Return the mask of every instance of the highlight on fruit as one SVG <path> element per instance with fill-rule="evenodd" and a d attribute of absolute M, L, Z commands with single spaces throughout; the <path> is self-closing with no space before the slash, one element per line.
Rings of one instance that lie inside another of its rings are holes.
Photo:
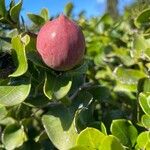
<path fill-rule="evenodd" d="M 73 21 L 67 18 L 65 15 L 61 14 L 59 17 L 51 21 L 49 21 L 41 27 L 37 37 L 37 43 L 36 45 L 37 49 L 45 64 L 51 68 L 58 71 L 63 71 L 70 70 L 81 62 L 83 58 L 85 50 L 85 39 L 83 34 L 79 26 Z"/>

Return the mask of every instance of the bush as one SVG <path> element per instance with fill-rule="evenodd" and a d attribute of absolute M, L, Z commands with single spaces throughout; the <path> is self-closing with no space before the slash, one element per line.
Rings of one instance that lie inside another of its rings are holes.
<path fill-rule="evenodd" d="M 123 16 L 120 17 L 119 21 L 114 21 L 108 14 L 98 17 L 87 19 L 82 11 L 76 21 L 81 27 L 85 37 L 86 43 L 86 53 L 83 63 L 70 70 L 63 72 L 59 71 L 55 71 L 44 64 L 38 54 L 36 48 L 36 38 L 39 30 L 52 16 L 50 17 L 47 9 L 42 9 L 40 14 L 28 14 L 29 19 L 33 22 L 32 26 L 27 25 L 24 20 L 19 14 L 22 6 L 22 1 L 15 4 L 13 0 L 11 1 L 9 9 L 6 9 L 4 0 L 0 0 L 0 78 L 0 128 L 2 132 L 0 145 L 1 149 L 6 149 L 11 150 L 15 149 L 22 150 L 47 150 L 52 149 L 69 150 L 106 150 L 143 149 L 150 150 L 150 144 L 150 84 L 149 74 L 150 66 L 150 9 L 148 8 L 144 9 L 136 14 L 136 17 L 131 17 L 129 13 L 125 12 Z M 72 14 L 73 5 L 69 2 L 64 9 L 64 13 L 69 17 L 73 19 Z"/>

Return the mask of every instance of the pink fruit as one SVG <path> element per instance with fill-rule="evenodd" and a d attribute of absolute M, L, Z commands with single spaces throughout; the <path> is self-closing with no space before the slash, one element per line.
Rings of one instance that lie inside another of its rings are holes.
<path fill-rule="evenodd" d="M 78 64 L 79 64 L 83 57 L 85 49 L 85 40 L 83 34 L 78 25 L 74 22 L 70 20 L 65 16 L 63 14 L 58 17 L 58 18 L 51 21 L 48 21 L 40 30 L 37 37 L 37 49 L 43 60 L 48 66 L 55 70 L 61 71 L 65 71 L 71 69 Z"/>

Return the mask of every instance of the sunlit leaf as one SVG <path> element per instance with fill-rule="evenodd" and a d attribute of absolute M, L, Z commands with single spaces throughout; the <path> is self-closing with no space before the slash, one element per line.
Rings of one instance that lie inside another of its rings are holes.
<path fill-rule="evenodd" d="M 50 109 L 49 107 L 49 112 L 42 117 L 42 122 L 47 133 L 50 139 L 57 148 L 62 150 L 66 150 L 74 146 L 77 137 L 77 133 L 73 118 L 68 109 L 62 105 L 58 105 L 54 106 L 53 105 Z"/>
<path fill-rule="evenodd" d="M 119 119 L 117 120 L 113 120 L 112 124 L 111 125 L 111 130 L 112 134 L 118 138 L 122 144 L 126 146 L 131 147 L 135 144 L 136 140 L 136 139 L 138 135 L 136 128 L 131 124 L 132 123 L 124 119 Z"/>
<path fill-rule="evenodd" d="M 19 18 L 19 15 L 21 10 L 22 4 L 22 0 L 19 1 L 19 2 L 10 9 L 10 13 L 11 19 L 15 22 L 17 22 Z"/>
<path fill-rule="evenodd" d="M 150 115 L 150 93 L 140 93 L 139 98 L 139 102 L 142 109 L 147 115 Z"/>
<path fill-rule="evenodd" d="M 44 89 L 44 94 L 51 100 L 53 98 L 60 99 L 67 95 L 67 94 L 69 91 L 71 87 L 72 83 L 71 78 L 67 77 L 64 77 L 60 75 L 61 76 L 55 76 L 51 74 L 46 74 L 45 79 L 44 87 L 43 91 Z"/>
<path fill-rule="evenodd" d="M 29 80 L 21 80 L 23 81 L 19 81 L 18 83 L 11 85 L 0 86 L 0 105 L 7 106 L 11 106 L 16 105 L 22 102 L 26 99 L 29 94 L 31 86 L 31 84 Z"/>
<path fill-rule="evenodd" d="M 21 146 L 27 139 L 26 135 L 24 131 L 23 127 L 21 127 L 16 124 L 12 124 L 12 125 L 7 126 L 4 131 L 2 135 L 2 141 L 6 149 L 11 150 L 15 149 L 16 148 Z"/>
<path fill-rule="evenodd" d="M 81 132 L 80 133 L 77 139 L 77 145 L 79 145 L 84 146 L 89 148 L 98 149 L 102 142 L 105 137 L 105 135 L 101 132 L 98 130 L 94 128 L 87 128 Z"/>
<path fill-rule="evenodd" d="M 28 69 L 28 65 L 25 51 L 25 47 L 29 41 L 29 37 L 30 36 L 26 35 L 23 40 L 27 39 L 25 40 L 27 41 L 22 41 L 20 36 L 17 36 L 12 39 L 12 48 L 14 49 L 17 56 L 16 55 L 17 59 L 17 66 L 18 64 L 16 71 L 10 75 L 8 76 L 11 77 L 15 77 L 23 75 L 27 70 Z"/>
<path fill-rule="evenodd" d="M 109 135 L 110 136 L 106 136 L 102 142 L 101 146 L 100 144 L 99 150 L 125 150 L 122 145 L 119 141 L 115 136 Z"/>

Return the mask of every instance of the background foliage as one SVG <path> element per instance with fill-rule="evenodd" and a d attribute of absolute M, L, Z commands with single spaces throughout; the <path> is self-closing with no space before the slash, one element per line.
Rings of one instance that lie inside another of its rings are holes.
<path fill-rule="evenodd" d="M 36 50 L 36 37 L 39 30 L 42 25 L 49 20 L 54 19 L 49 14 L 48 9 L 43 9 L 37 14 L 27 14 L 29 18 L 33 22 L 32 26 L 28 26 L 20 15 L 22 4 L 22 0 L 15 4 L 12 0 L 8 9 L 6 9 L 5 0 L 0 0 L 0 124 L 1 136 L 0 145 L 1 149 L 14 150 L 47 150 L 52 149 L 69 150 L 126 150 L 124 149 L 146 150 L 150 150 L 150 81 L 149 77 L 150 65 L 150 9 L 148 5 L 134 5 L 126 10 L 123 16 L 121 16 L 115 21 L 108 13 L 100 17 L 86 18 L 84 12 L 80 13 L 75 21 L 80 25 L 84 33 L 86 40 L 86 52 L 84 62 L 72 70 L 65 72 L 57 72 L 47 67 L 41 60 Z M 68 3 L 64 9 L 64 13 L 69 17 L 73 19 L 72 11 L 73 7 L 73 3 Z"/>

